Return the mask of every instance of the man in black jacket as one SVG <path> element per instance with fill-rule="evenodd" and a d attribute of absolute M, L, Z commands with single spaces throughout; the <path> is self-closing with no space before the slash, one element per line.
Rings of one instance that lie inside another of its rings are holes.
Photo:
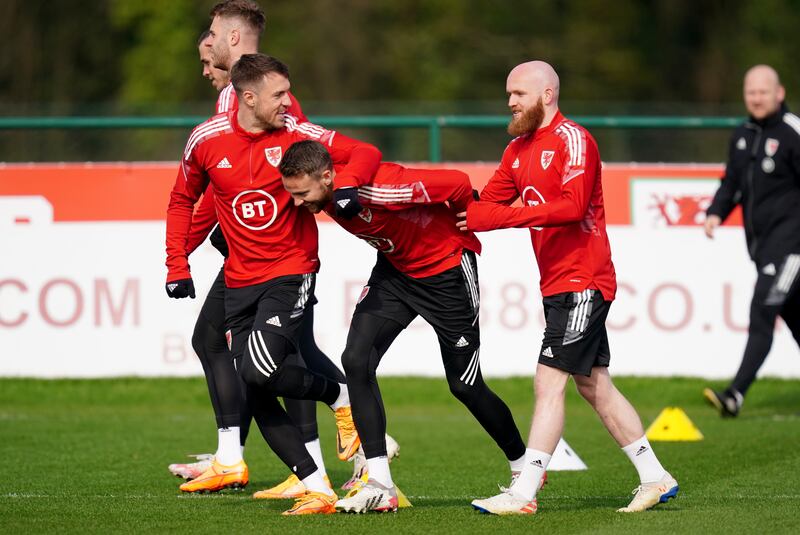
<path fill-rule="evenodd" d="M 744 397 L 769 352 L 772 343 L 775 321 L 779 314 L 800 344 L 800 232 L 800 118 L 788 111 L 784 103 L 785 91 L 775 70 L 766 65 L 757 65 L 748 70 L 744 80 L 744 100 L 750 118 L 736 129 L 731 139 L 725 174 L 706 215 L 705 234 L 712 239 L 715 230 L 737 205 L 742 205 L 747 246 L 758 273 L 750 310 L 749 336 L 740 368 L 728 388 L 721 392 L 706 388 L 703 395 L 725 416 L 735 417 L 741 408 Z"/>

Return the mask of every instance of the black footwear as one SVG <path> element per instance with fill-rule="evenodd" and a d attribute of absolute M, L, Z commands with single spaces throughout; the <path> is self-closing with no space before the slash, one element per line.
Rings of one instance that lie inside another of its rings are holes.
<path fill-rule="evenodd" d="M 704 398 L 717 409 L 722 417 L 736 417 L 738 414 L 743 402 L 743 396 L 738 392 L 732 389 L 728 389 L 721 393 L 706 387 L 703 392 Z"/>

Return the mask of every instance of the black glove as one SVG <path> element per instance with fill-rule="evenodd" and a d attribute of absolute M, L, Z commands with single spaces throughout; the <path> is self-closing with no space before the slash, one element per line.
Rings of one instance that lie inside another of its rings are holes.
<path fill-rule="evenodd" d="M 167 295 L 171 298 L 179 299 L 188 297 L 195 298 L 195 290 L 192 278 L 180 280 L 169 282 L 165 285 Z"/>
<path fill-rule="evenodd" d="M 346 219 L 351 219 L 360 213 L 363 208 L 358 199 L 358 188 L 352 187 L 346 187 L 335 190 L 333 195 L 335 207 L 335 212 L 336 216 Z"/>

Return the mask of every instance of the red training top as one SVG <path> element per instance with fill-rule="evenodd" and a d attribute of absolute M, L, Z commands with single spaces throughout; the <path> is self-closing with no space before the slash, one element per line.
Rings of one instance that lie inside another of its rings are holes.
<path fill-rule="evenodd" d="M 171 193 L 167 216 L 167 252 L 168 282 L 190 277 L 187 255 L 187 243 L 193 207 L 210 182 L 213 193 L 216 211 L 230 251 L 225 267 L 226 286 L 234 288 L 258 284 L 281 276 L 316 272 L 319 267 L 316 223 L 312 213 L 294 206 L 291 197 L 283 187 L 278 166 L 284 152 L 295 142 L 308 139 L 319 141 L 328 149 L 334 162 L 345 165 L 341 173 L 343 183 L 364 183 L 376 172 L 382 154 L 374 146 L 354 140 L 311 123 L 298 124 L 293 116 L 287 114 L 285 127 L 256 134 L 247 132 L 238 125 L 236 111 L 217 115 L 195 128 L 189 137 L 175 184 Z"/>
<path fill-rule="evenodd" d="M 455 214 L 464 210 L 472 201 L 472 186 L 466 173 L 455 170 L 409 169 L 393 163 L 382 163 L 373 179 L 359 187 L 359 200 L 365 208 L 357 216 L 349 220 L 336 216 L 333 204 L 327 206 L 326 211 L 337 223 L 349 232 L 362 239 L 382 253 L 400 272 L 415 278 L 429 277 L 458 266 L 464 248 L 480 254 L 481 244 L 472 232 L 466 233 L 457 230 Z M 337 173 L 335 182 L 340 181 Z"/>
<path fill-rule="evenodd" d="M 212 189 L 207 187 L 203 197 L 197 206 L 193 216 L 187 246 L 187 254 L 191 254 L 203 243 L 218 221 Z M 217 114 L 238 110 L 238 99 L 232 84 L 230 82 L 219 94 L 216 106 Z M 295 117 L 299 123 L 309 122 L 302 110 L 299 102 L 290 92 L 289 94 L 292 104 L 288 107 L 286 113 Z"/>
<path fill-rule="evenodd" d="M 541 277 L 540 283 L 542 295 L 547 296 L 565 292 L 579 292 L 588 288 L 599 290 L 606 301 L 613 301 L 616 291 L 616 280 L 605 223 L 599 152 L 595 140 L 584 128 L 557 113 L 549 125 L 510 141 L 504 153 L 500 165 L 481 194 L 481 202 L 472 203 L 467 210 L 467 227 L 475 231 L 517 227 L 530 227 L 531 239 Z M 524 207 L 508 206 L 521 196 Z"/>

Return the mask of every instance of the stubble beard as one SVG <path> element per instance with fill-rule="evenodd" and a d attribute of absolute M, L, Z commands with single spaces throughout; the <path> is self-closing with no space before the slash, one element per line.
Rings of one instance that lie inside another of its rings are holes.
<path fill-rule="evenodd" d="M 232 67 L 230 50 L 225 46 L 212 46 L 211 51 L 212 63 L 215 68 L 224 70 L 230 72 Z"/>
<path fill-rule="evenodd" d="M 539 129 L 544 119 L 545 111 L 541 96 L 535 105 L 528 109 L 524 110 L 518 118 L 512 119 L 508 126 L 507 131 L 511 136 L 516 137 L 534 132 Z"/>

